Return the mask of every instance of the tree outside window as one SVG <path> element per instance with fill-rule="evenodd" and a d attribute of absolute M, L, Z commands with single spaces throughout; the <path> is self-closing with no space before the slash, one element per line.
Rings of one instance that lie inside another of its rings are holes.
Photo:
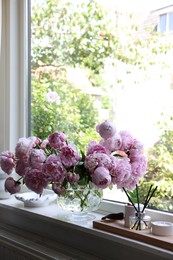
<path fill-rule="evenodd" d="M 120 5 L 120 1 L 113 1 L 111 5 L 104 6 L 101 1 L 93 0 L 78 1 L 44 0 L 40 1 L 31 0 L 31 63 L 32 67 L 31 94 L 31 126 L 32 134 L 44 139 L 50 133 L 57 130 L 65 132 L 70 140 L 85 151 L 86 145 L 90 140 L 100 140 L 95 130 L 96 124 L 108 118 L 114 121 L 119 129 L 127 129 L 143 140 L 146 144 L 149 161 L 149 167 L 146 176 L 141 184 L 141 188 L 145 195 L 149 185 L 159 183 L 158 192 L 151 202 L 150 207 L 172 210 L 173 187 L 172 158 L 172 138 L 173 134 L 171 114 L 173 110 L 171 99 L 173 94 L 170 69 L 173 65 L 170 56 L 172 44 L 172 38 L 155 32 L 154 28 L 158 25 L 152 17 L 148 19 L 144 11 L 135 13 L 129 12 Z M 165 25 L 165 14 L 160 20 L 161 32 Z M 106 196 L 114 200 L 120 199 L 108 192 Z M 163 201 L 167 203 L 163 208 Z"/>

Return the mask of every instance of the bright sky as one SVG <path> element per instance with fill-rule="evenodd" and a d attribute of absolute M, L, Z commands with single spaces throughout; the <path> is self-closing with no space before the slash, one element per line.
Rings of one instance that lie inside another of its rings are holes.
<path fill-rule="evenodd" d="M 173 0 L 137 0 L 103 0 L 99 0 L 97 1 L 108 7 L 109 5 L 113 6 L 118 5 L 118 7 L 124 9 L 122 10 L 133 11 L 131 10 L 140 11 L 145 11 L 157 9 L 162 7 L 165 6 L 173 4 Z"/>

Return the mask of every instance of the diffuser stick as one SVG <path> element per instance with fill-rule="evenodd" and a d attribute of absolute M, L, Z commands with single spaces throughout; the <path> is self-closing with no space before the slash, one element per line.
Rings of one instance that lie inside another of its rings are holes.
<path fill-rule="evenodd" d="M 136 183 L 136 192 L 137 200 L 138 208 L 138 212 L 140 212 L 140 205 L 139 196 L 138 189 L 138 185 Z"/>
<path fill-rule="evenodd" d="M 146 202 L 146 205 L 144 206 L 143 211 L 144 211 L 148 204 L 150 200 L 154 194 L 157 189 L 158 186 L 157 185 L 154 189 Z"/>
<path fill-rule="evenodd" d="M 142 210 L 142 214 L 143 213 L 147 205 L 147 203 L 151 190 L 153 185 L 150 185 L 150 187 L 148 191 L 148 193 L 145 199 L 144 206 Z"/>
<path fill-rule="evenodd" d="M 129 200 L 132 204 L 136 211 L 138 211 L 135 205 L 131 199 L 129 195 L 123 186 L 123 189 L 125 192 Z"/>

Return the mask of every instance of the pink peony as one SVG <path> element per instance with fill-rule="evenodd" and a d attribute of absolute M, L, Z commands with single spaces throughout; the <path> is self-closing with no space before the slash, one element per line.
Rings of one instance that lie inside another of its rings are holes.
<path fill-rule="evenodd" d="M 137 178 L 135 178 L 131 176 L 128 180 L 117 184 L 117 188 L 120 189 L 124 188 L 133 191 L 136 186 L 137 183 L 138 185 L 139 179 Z M 115 184 L 116 184 L 116 179 L 114 176 L 112 179 L 112 183 Z"/>
<path fill-rule="evenodd" d="M 144 147 L 143 142 L 142 144 L 139 140 L 135 139 L 134 140 L 134 148 L 138 150 L 138 151 L 142 153 L 144 149 Z"/>
<path fill-rule="evenodd" d="M 103 139 L 100 142 L 100 143 L 102 146 L 106 148 L 109 152 L 110 153 L 115 151 L 120 150 L 122 143 L 121 136 L 118 134 L 116 134 L 110 138 L 106 139 L 107 140 Z"/>
<path fill-rule="evenodd" d="M 27 138 L 32 142 L 32 146 L 35 147 L 38 145 L 40 145 L 42 141 L 41 139 L 35 136 L 32 136 Z"/>
<path fill-rule="evenodd" d="M 118 163 L 120 159 L 119 157 L 115 157 L 111 155 L 110 156 L 111 162 L 109 170 L 110 170 L 111 177 L 112 176 L 116 176 L 116 171 Z"/>
<path fill-rule="evenodd" d="M 15 169 L 17 174 L 21 176 L 24 176 L 25 172 L 25 171 L 29 166 L 29 164 L 28 159 L 24 159 L 26 158 L 18 160 L 17 160 L 16 164 L 16 168 Z"/>
<path fill-rule="evenodd" d="M 140 179 L 136 178 L 132 178 L 132 176 L 128 181 L 128 182 L 123 184 L 123 187 L 129 190 L 133 191 L 136 187 L 136 186 L 139 182 Z"/>
<path fill-rule="evenodd" d="M 11 177 L 9 177 L 5 180 L 4 187 L 5 185 L 5 190 L 9 192 L 10 194 L 14 194 L 20 191 L 20 182 L 16 181 Z"/>
<path fill-rule="evenodd" d="M 67 172 L 66 176 L 66 180 L 70 183 L 73 184 L 79 181 L 80 178 L 79 174 L 73 173 L 71 172 Z"/>
<path fill-rule="evenodd" d="M 25 157 L 29 157 L 30 154 L 33 148 L 34 147 L 37 140 L 37 138 L 35 137 L 31 137 L 29 138 L 20 138 L 17 143 L 15 150 L 15 154 L 16 158 L 21 159 Z"/>
<path fill-rule="evenodd" d="M 42 194 L 44 188 L 46 188 L 48 184 L 48 182 L 45 178 L 45 177 L 41 171 L 39 169 L 27 168 L 27 170 L 25 172 L 24 178 L 24 182 L 28 188 L 35 192 L 35 193 Z"/>
<path fill-rule="evenodd" d="M 140 154 L 138 150 L 136 149 L 130 149 L 129 152 L 129 156 L 130 162 L 132 162 L 136 161 L 138 157 Z"/>
<path fill-rule="evenodd" d="M 31 168 L 36 168 L 41 170 L 43 164 L 46 160 L 46 156 L 44 151 L 41 149 L 33 149 L 31 152 L 29 160 Z"/>
<path fill-rule="evenodd" d="M 87 169 L 89 169 L 90 173 L 94 173 L 92 172 L 94 171 L 96 167 L 101 167 L 101 166 L 106 168 L 109 169 L 111 164 L 111 160 L 109 156 L 107 154 L 101 153 L 97 153 L 95 152 L 94 154 L 90 154 L 87 156 L 86 156 L 84 164 Z"/>
<path fill-rule="evenodd" d="M 111 177 L 108 170 L 106 168 L 102 167 L 97 167 L 92 176 L 92 180 L 94 184 L 98 187 L 103 189 L 108 187 L 111 183 Z"/>
<path fill-rule="evenodd" d="M 142 161 L 144 157 L 147 158 L 137 149 L 131 149 L 129 152 L 129 156 L 130 162 L 133 162 L 138 161 L 142 159 Z"/>
<path fill-rule="evenodd" d="M 101 145 L 102 144 L 97 144 L 97 142 L 93 141 L 92 141 L 88 144 L 88 148 L 87 155 L 92 154 L 95 152 L 102 153 L 103 153 L 107 154 L 107 150 L 105 149 L 106 148 Z"/>
<path fill-rule="evenodd" d="M 67 139 L 65 134 L 61 132 L 55 132 L 53 133 L 48 136 L 48 140 L 50 145 L 53 149 L 61 149 L 65 144 L 66 146 L 66 139 Z"/>
<path fill-rule="evenodd" d="M 1 167 L 4 172 L 8 174 L 11 174 L 15 166 L 14 155 L 14 154 L 9 151 L 5 151 L 1 153 L 0 162 Z"/>
<path fill-rule="evenodd" d="M 64 180 L 66 174 L 66 170 L 62 164 L 59 156 L 53 154 L 49 156 L 43 166 L 42 169 L 44 177 L 49 181 L 55 181 L 60 182 Z"/>
<path fill-rule="evenodd" d="M 114 180 L 114 184 L 119 184 L 126 181 L 130 178 L 131 174 L 131 166 L 129 160 L 125 158 L 121 158 L 116 157 L 112 158 L 112 166 L 110 170 L 110 174 L 115 177 Z"/>
<path fill-rule="evenodd" d="M 120 131 L 121 140 L 122 140 L 121 146 L 119 150 L 125 151 L 126 152 L 130 150 L 134 145 L 135 141 L 133 137 L 130 132 L 126 131 Z"/>
<path fill-rule="evenodd" d="M 96 126 L 96 130 L 100 135 L 103 139 L 107 139 L 111 137 L 116 133 L 116 129 L 112 122 L 108 120 L 106 120 L 106 121 Z"/>
<path fill-rule="evenodd" d="M 60 185 L 62 184 L 53 183 L 52 185 L 52 189 L 55 193 L 59 195 L 63 195 L 66 191 L 66 189 L 62 186 Z"/>
<path fill-rule="evenodd" d="M 45 149 L 49 142 L 48 139 L 45 139 L 45 141 L 44 139 L 40 145 L 40 148 L 43 149 Z"/>
<path fill-rule="evenodd" d="M 62 147 L 60 154 L 60 157 L 63 165 L 68 168 L 68 167 L 75 166 L 80 159 L 80 157 L 77 151 L 74 150 L 72 146 L 68 145 L 69 146 L 65 145 L 67 146 Z"/>
<path fill-rule="evenodd" d="M 147 165 L 147 160 L 145 156 L 141 155 L 139 156 L 135 159 L 137 160 L 131 163 L 132 170 L 132 174 L 135 176 L 139 176 L 140 178 L 146 173 Z"/>

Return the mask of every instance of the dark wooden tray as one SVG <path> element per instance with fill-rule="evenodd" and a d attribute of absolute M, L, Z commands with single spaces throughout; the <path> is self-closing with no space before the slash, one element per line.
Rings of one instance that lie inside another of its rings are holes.
<path fill-rule="evenodd" d="M 151 231 L 152 230 L 141 230 L 143 231 L 137 230 L 131 230 L 125 227 L 124 225 L 124 221 L 116 220 L 101 220 L 97 221 L 93 221 L 93 227 L 100 230 L 119 235 L 125 237 L 142 242 L 159 247 L 173 252 L 173 236 L 157 236 L 152 234 Z"/>

